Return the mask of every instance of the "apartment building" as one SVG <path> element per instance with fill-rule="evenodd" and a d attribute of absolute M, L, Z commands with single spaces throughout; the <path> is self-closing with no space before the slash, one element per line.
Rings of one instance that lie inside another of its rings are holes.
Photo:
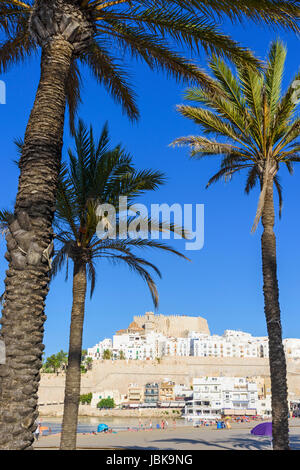
<path fill-rule="evenodd" d="M 223 415 L 257 415 L 257 402 L 258 400 L 257 385 L 254 381 L 250 382 L 247 378 L 235 377 L 201 377 L 193 379 L 193 399 L 187 402 L 185 409 L 185 417 L 188 419 L 200 419 L 213 420 L 218 419 Z"/>
<path fill-rule="evenodd" d="M 163 402 L 167 402 L 174 401 L 175 399 L 175 383 L 171 381 L 167 380 L 160 384 L 159 391 L 159 401 L 163 403 Z"/>
<path fill-rule="evenodd" d="M 143 387 L 136 384 L 129 384 L 128 389 L 127 400 L 128 404 L 138 404 L 143 402 L 144 400 L 144 391 Z"/>
<path fill-rule="evenodd" d="M 145 384 L 144 393 L 144 403 L 147 404 L 151 404 L 151 405 L 155 404 L 157 405 L 159 401 L 159 384 L 157 383 L 147 383 Z"/>
<path fill-rule="evenodd" d="M 145 324 L 141 321 L 142 327 L 135 320 L 125 329 L 118 330 L 112 339 L 107 338 L 97 344 L 92 348 L 88 348 L 88 355 L 94 359 L 103 359 L 103 352 L 107 349 L 111 351 L 112 359 L 119 359 L 121 351 L 123 357 L 128 360 L 154 360 L 163 357 L 187 357 L 192 356 L 196 357 L 235 358 L 269 358 L 269 352 L 268 337 L 264 336 L 260 337 L 256 337 L 246 332 L 235 330 L 225 330 L 223 335 L 210 335 L 209 329 L 194 331 L 187 329 L 180 333 L 183 336 L 166 336 L 165 331 L 174 331 L 168 327 L 168 318 L 163 317 L 163 323 L 166 327 L 161 326 L 161 331 L 156 327 L 151 319 L 153 315 L 149 313 L 146 317 Z M 300 359 L 300 339 L 294 338 L 288 338 L 283 341 L 286 357 L 290 359 Z M 179 323 L 183 326 L 184 322 Z"/>
<path fill-rule="evenodd" d="M 244 377 L 222 377 L 222 405 L 224 414 L 229 415 L 257 415 L 257 404 L 258 398 L 257 385 L 253 380 L 253 382 Z"/>
<path fill-rule="evenodd" d="M 106 338 L 100 342 L 93 347 L 92 348 L 88 348 L 87 352 L 87 356 L 92 358 L 93 360 L 102 359 L 103 359 L 103 354 L 105 350 L 109 350 L 111 351 L 113 346 L 112 341 L 110 338 Z"/>

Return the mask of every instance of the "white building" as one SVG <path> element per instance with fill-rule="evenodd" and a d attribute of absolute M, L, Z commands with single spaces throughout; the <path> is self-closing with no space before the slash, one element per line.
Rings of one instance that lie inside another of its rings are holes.
<path fill-rule="evenodd" d="M 250 382 L 247 378 L 241 377 L 222 377 L 222 398 L 223 410 L 225 414 L 239 414 L 241 415 L 246 414 L 257 415 L 257 405 L 258 397 L 257 382 Z"/>
<path fill-rule="evenodd" d="M 90 357 L 92 357 L 93 360 L 98 359 L 102 359 L 103 357 L 103 352 L 106 350 L 112 350 L 112 340 L 108 338 L 105 339 L 97 344 L 93 347 L 92 348 L 88 348 L 87 352 L 87 356 Z"/>
<path fill-rule="evenodd" d="M 187 420 L 195 421 L 208 420 L 216 420 L 221 418 L 222 412 L 222 394 L 221 377 L 202 377 L 193 379 L 193 399 L 186 403 L 184 415 Z"/>
<path fill-rule="evenodd" d="M 164 337 L 162 340 L 162 355 L 165 356 L 190 356 L 191 342 L 190 338 L 176 338 L 172 337 L 166 338 Z"/>
<path fill-rule="evenodd" d="M 91 407 L 96 408 L 98 403 L 103 399 L 105 399 L 110 398 L 114 400 L 116 406 L 117 405 L 118 406 L 123 400 L 124 402 L 124 395 L 121 395 L 119 391 L 117 390 L 102 390 L 104 391 L 95 392 L 92 394 Z"/>
<path fill-rule="evenodd" d="M 209 401 L 212 407 L 215 408 L 221 409 L 222 405 L 222 377 L 202 377 L 193 379 L 193 399 L 198 400 L 202 400 Z"/>
<path fill-rule="evenodd" d="M 292 338 L 287 339 L 283 340 L 284 350 L 285 348 L 285 353 L 287 358 L 300 358 L 300 339 Z"/>
<path fill-rule="evenodd" d="M 258 399 L 257 386 L 256 382 L 250 382 L 247 378 L 241 377 L 201 377 L 193 379 L 193 399 L 186 404 L 185 411 L 185 418 L 192 420 L 214 420 L 219 419 L 223 415 L 257 415 L 257 403 Z"/>
<path fill-rule="evenodd" d="M 107 349 L 111 351 L 113 359 L 119 359 L 121 352 L 125 359 L 132 360 L 153 360 L 165 356 L 174 357 L 179 356 L 184 357 L 193 356 L 197 357 L 234 358 L 269 358 L 269 350 L 268 337 L 255 337 L 248 333 L 234 330 L 225 330 L 223 335 L 212 335 L 190 331 L 186 337 L 166 337 L 161 333 L 151 330 L 147 331 L 139 326 L 133 321 L 127 329 L 118 331 L 114 336 L 112 340 L 107 338 L 88 350 L 88 355 L 94 359 L 103 359 L 103 350 Z M 295 339 L 292 338 L 283 340 L 284 347 L 287 358 L 300 359 L 300 339 Z"/>
<path fill-rule="evenodd" d="M 269 417 L 272 415 L 271 396 L 272 395 L 267 395 L 267 396 L 257 401 L 257 414 L 260 416 L 265 417 L 263 418 Z"/>
<path fill-rule="evenodd" d="M 268 338 L 264 337 L 260 338 L 254 337 L 251 334 L 239 331 L 230 330 L 226 330 L 222 336 L 216 335 L 211 335 L 198 334 L 194 332 L 190 332 L 189 336 L 191 340 L 191 355 L 198 357 L 234 357 L 243 358 L 268 357 Z"/>
<path fill-rule="evenodd" d="M 146 335 L 139 332 L 133 333 L 127 333 L 117 334 L 113 336 L 113 354 L 114 358 L 118 358 L 121 351 L 123 352 L 125 359 L 148 360 L 152 360 L 156 358 L 160 358 L 163 354 L 163 350 L 164 338 L 161 334 L 153 332 Z"/>

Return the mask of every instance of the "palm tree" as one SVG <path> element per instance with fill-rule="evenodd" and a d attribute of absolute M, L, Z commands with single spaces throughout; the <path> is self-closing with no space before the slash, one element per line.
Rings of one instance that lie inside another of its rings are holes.
<path fill-rule="evenodd" d="M 225 15 L 237 23 L 244 18 L 297 30 L 298 1 L 283 0 L 157 0 L 0 0 L 0 27 L 1 37 L 0 50 L 0 73 L 6 72 L 8 68 L 41 50 L 41 74 L 35 100 L 26 129 L 22 154 L 19 164 L 20 170 L 19 186 L 13 215 L 6 235 L 9 266 L 5 282 L 6 286 L 2 316 L 2 338 L 6 346 L 6 364 L 0 367 L 0 449 L 23 449 L 31 447 L 37 414 L 37 393 L 43 348 L 44 305 L 49 283 L 50 260 L 53 249 L 52 225 L 60 165 L 66 100 L 69 106 L 71 127 L 74 132 L 74 117 L 80 98 L 80 64 L 87 65 L 95 77 L 121 105 L 130 118 L 135 119 L 138 115 L 135 98 L 122 63 L 124 53 L 145 62 L 151 69 L 163 71 L 177 79 L 209 82 L 204 72 L 176 52 L 175 46 L 185 46 L 194 53 L 201 48 L 252 63 L 257 63 L 248 50 L 242 48 L 216 27 L 216 20 Z"/>
<path fill-rule="evenodd" d="M 123 351 L 121 350 L 119 354 L 119 359 L 121 360 L 125 360 L 125 355 Z"/>
<path fill-rule="evenodd" d="M 120 196 L 127 196 L 130 205 L 144 191 L 154 190 L 164 181 L 161 173 L 146 170 L 137 172 L 132 165 L 132 158 L 120 146 L 110 149 L 107 126 L 104 127 L 98 143 L 94 139 L 92 129 L 88 132 L 82 121 L 79 121 L 78 129 L 75 136 L 76 154 L 69 150 L 69 168 L 64 165 L 59 179 L 55 225 L 58 231 L 56 238 L 61 245 L 54 258 L 52 270 L 54 276 L 70 258 L 73 262 L 73 301 L 71 317 L 69 351 L 65 390 L 64 411 L 61 442 L 61 449 L 76 449 L 76 437 L 78 410 L 80 394 L 80 367 L 82 352 L 82 339 L 87 283 L 88 278 L 91 284 L 91 297 L 95 288 L 97 260 L 108 260 L 114 263 L 124 263 L 147 283 L 156 307 L 158 302 L 157 288 L 150 272 L 151 270 L 160 275 L 159 271 L 152 263 L 137 255 L 136 251 L 147 248 L 161 249 L 183 256 L 168 245 L 144 237 L 138 232 L 136 237 L 131 237 L 130 229 L 121 230 L 121 222 L 124 217 L 124 210 L 119 208 L 118 201 Z M 118 223 L 116 238 L 104 236 L 99 239 L 99 220 L 105 226 L 108 219 L 103 215 L 96 216 L 98 204 L 113 204 L 117 211 Z M 149 234 L 153 228 L 154 221 L 149 219 L 145 221 Z M 162 223 L 156 223 L 154 227 L 158 231 L 167 229 Z M 133 220 L 131 215 L 127 221 Z"/>
<path fill-rule="evenodd" d="M 111 359 L 112 355 L 111 351 L 108 349 L 107 349 L 103 351 L 103 358 L 104 360 L 108 360 Z"/>
<path fill-rule="evenodd" d="M 245 190 L 247 194 L 259 183 L 260 187 L 260 196 L 256 216 L 252 230 L 255 230 L 261 217 L 263 228 L 261 240 L 265 312 L 269 341 L 269 356 L 272 392 L 273 449 L 289 449 L 286 362 L 282 340 L 276 258 L 276 241 L 274 231 L 274 210 L 273 189 L 275 188 L 279 196 L 280 214 L 282 206 L 282 192 L 278 172 L 281 165 L 285 166 L 292 175 L 293 164 L 300 161 L 300 143 L 298 139 L 300 132 L 300 118 L 295 115 L 296 107 L 294 83 L 300 78 L 300 73 L 296 74 L 295 78 L 283 95 L 281 89 L 286 53 L 286 49 L 279 40 L 271 44 L 267 63 L 263 72 L 245 67 L 238 67 L 235 75 L 222 59 L 213 56 L 209 65 L 214 76 L 215 84 L 223 95 L 214 94 L 202 89 L 192 88 L 187 91 L 186 98 L 201 105 L 197 106 L 179 105 L 178 112 L 201 126 L 204 136 L 189 136 L 176 139 L 173 144 L 191 146 L 191 157 L 198 159 L 207 156 L 222 155 L 221 168 L 208 182 L 207 187 L 223 178 L 230 180 L 235 173 L 246 170 L 247 176 Z M 218 137 L 224 141 L 210 140 L 209 135 Z"/>

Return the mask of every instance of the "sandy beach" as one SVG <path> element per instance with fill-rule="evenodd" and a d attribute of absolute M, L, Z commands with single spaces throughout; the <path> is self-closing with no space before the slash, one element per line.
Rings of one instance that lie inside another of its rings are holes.
<path fill-rule="evenodd" d="M 103 449 L 128 450 L 238 450 L 257 450 L 270 449 L 270 442 L 269 438 L 262 438 L 250 435 L 250 431 L 257 423 L 234 423 L 231 429 L 217 430 L 214 426 L 207 428 L 179 427 L 175 429 L 159 430 L 120 431 L 116 433 L 102 434 L 78 434 L 77 445 L 77 449 L 88 449 L 99 450 Z M 57 450 L 59 446 L 60 434 L 43 436 L 34 444 L 35 449 L 40 450 Z M 290 434 L 291 448 L 300 450 L 300 419 L 292 419 L 290 425 Z"/>

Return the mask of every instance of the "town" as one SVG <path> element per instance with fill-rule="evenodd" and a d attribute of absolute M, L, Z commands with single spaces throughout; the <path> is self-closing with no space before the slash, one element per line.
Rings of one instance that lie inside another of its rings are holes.
<path fill-rule="evenodd" d="M 108 360 L 114 361 L 125 360 L 129 366 L 136 361 L 160 361 L 166 358 L 185 357 L 212 358 L 235 358 L 243 360 L 269 357 L 268 337 L 255 337 L 248 333 L 234 330 L 226 330 L 222 336 L 210 334 L 207 322 L 204 318 L 180 315 L 172 316 L 156 315 L 152 312 L 146 312 L 145 316 L 136 316 L 128 328 L 117 331 L 112 339 L 106 338 L 87 350 L 87 356 L 95 361 Z M 92 393 L 91 407 L 96 407 L 104 399 L 112 399 L 115 406 L 121 409 L 129 409 L 170 408 L 174 414 L 178 410 L 188 421 L 217 420 L 222 416 L 256 416 L 267 417 L 271 415 L 271 390 L 270 377 L 266 375 L 233 376 L 223 375 L 221 366 L 218 376 L 202 376 L 192 377 L 189 382 L 179 383 L 166 377 L 159 382 L 129 383 L 126 391 L 122 394 L 118 388 Z M 283 339 L 284 348 L 287 358 L 296 362 L 300 357 L 300 339 Z M 300 395 L 290 390 L 289 404 L 291 415 L 300 414 Z"/>
<path fill-rule="evenodd" d="M 225 357 L 251 358 L 260 357 L 269 357 L 268 337 L 254 337 L 248 333 L 232 330 L 226 330 L 222 336 L 210 334 L 206 320 L 200 317 L 155 315 L 151 312 L 147 312 L 145 316 L 135 317 L 133 321 L 128 328 L 117 331 L 112 339 L 106 338 L 88 350 L 88 356 L 95 360 L 105 358 L 135 360 L 148 360 L 159 359 L 165 356 Z M 287 357 L 292 358 L 300 358 L 300 339 L 289 338 L 283 340 L 284 349 Z M 196 332 L 188 328 L 197 328 Z M 178 336 L 173 335 L 177 332 Z"/>

